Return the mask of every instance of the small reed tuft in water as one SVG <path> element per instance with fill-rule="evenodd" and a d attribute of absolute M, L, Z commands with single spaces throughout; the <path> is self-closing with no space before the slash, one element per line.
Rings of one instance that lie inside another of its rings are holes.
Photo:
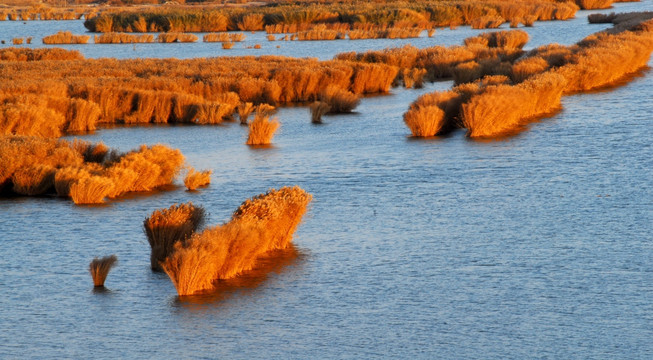
<path fill-rule="evenodd" d="M 89 270 L 91 274 L 93 281 L 95 287 L 103 287 L 107 276 L 109 272 L 117 263 L 117 259 L 116 255 L 112 255 L 107 257 L 99 258 L 94 258 L 91 262 L 89 266 Z"/>

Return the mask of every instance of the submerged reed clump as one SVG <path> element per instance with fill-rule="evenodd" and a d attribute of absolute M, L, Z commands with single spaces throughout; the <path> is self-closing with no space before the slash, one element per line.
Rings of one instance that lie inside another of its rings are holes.
<path fill-rule="evenodd" d="M 138 35 L 134 34 L 118 33 L 104 33 L 100 35 L 94 35 L 94 43 L 99 44 L 122 44 L 145 43 L 154 43 L 154 35 L 150 34 L 146 34 Z"/>
<path fill-rule="evenodd" d="M 336 113 L 347 113 L 352 111 L 360 103 L 359 96 L 347 90 L 345 90 L 335 86 L 328 86 L 325 90 L 320 93 L 319 97 L 321 102 L 328 104 L 329 108 L 329 112 Z"/>
<path fill-rule="evenodd" d="M 285 187 L 278 190 L 272 190 L 246 201 L 236 210 L 228 223 L 207 229 L 193 235 L 183 244 L 179 242 L 175 244 L 173 252 L 160 264 L 172 281 L 180 296 L 192 295 L 213 289 L 217 281 L 232 278 L 246 271 L 256 268 L 259 257 L 271 251 L 288 247 L 294 233 L 310 203 L 312 196 L 298 187 Z"/>
<path fill-rule="evenodd" d="M 192 168 L 191 168 L 184 179 L 184 183 L 186 187 L 189 191 L 193 191 L 200 187 L 210 184 L 211 178 L 212 170 L 199 171 L 199 172 Z"/>
<path fill-rule="evenodd" d="M 319 101 L 316 101 L 309 106 L 311 114 L 311 122 L 314 124 L 321 124 L 322 122 L 322 116 L 326 114 L 330 111 L 330 107 L 327 103 Z"/>
<path fill-rule="evenodd" d="M 279 121 L 275 118 L 270 119 L 269 116 L 257 113 L 253 121 L 249 125 L 249 131 L 246 143 L 248 145 L 266 145 L 270 144 L 275 133 L 280 125 Z"/>
<path fill-rule="evenodd" d="M 107 257 L 99 258 L 94 258 L 91 262 L 89 266 L 89 270 L 91 274 L 93 281 L 95 287 L 103 287 L 107 276 L 110 271 L 117 263 L 117 259 L 116 255 L 112 255 Z"/>
<path fill-rule="evenodd" d="M 253 103 L 249 102 L 244 102 L 237 106 L 237 112 L 239 116 L 240 124 L 245 125 L 247 124 L 249 116 L 254 109 L 254 107 Z"/>
<path fill-rule="evenodd" d="M 160 43 L 186 43 L 195 42 L 199 39 L 196 35 L 188 33 L 177 33 L 171 32 L 169 33 L 160 33 L 157 37 L 157 41 Z"/>
<path fill-rule="evenodd" d="M 168 208 L 154 211 L 149 217 L 145 219 L 143 224 L 145 233 L 151 248 L 151 269 L 154 271 L 162 271 L 160 263 L 164 261 L 172 252 L 176 243 L 183 243 L 188 239 L 204 225 L 206 214 L 205 209 L 200 206 L 195 206 L 190 202 L 179 205 L 175 204 Z"/>

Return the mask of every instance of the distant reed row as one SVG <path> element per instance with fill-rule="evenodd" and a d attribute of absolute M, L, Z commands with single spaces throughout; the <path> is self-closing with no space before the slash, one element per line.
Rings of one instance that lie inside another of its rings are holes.
<path fill-rule="evenodd" d="M 155 10 L 123 10 L 116 12 L 106 11 L 85 21 L 85 25 L 91 32 L 215 32 L 231 30 L 254 31 L 264 30 L 268 26 L 297 28 L 299 32 L 305 30 L 301 28 L 314 24 L 329 24 L 336 23 L 345 24 L 352 28 L 369 24 L 388 26 L 398 28 L 416 28 L 427 29 L 445 26 L 470 25 L 474 23 L 482 23 L 491 18 L 495 23 L 501 17 L 501 23 L 520 21 L 527 17 L 537 20 L 563 20 L 573 18 L 579 6 L 573 1 L 529 0 L 510 0 L 473 1 L 455 0 L 445 2 L 434 0 L 416 2 L 402 1 L 382 1 L 320 2 L 316 1 L 284 2 L 267 6 L 243 8 L 219 8 L 167 7 Z M 267 30 L 275 33 L 297 31 Z M 590 0 L 581 3 L 589 5 Z"/>

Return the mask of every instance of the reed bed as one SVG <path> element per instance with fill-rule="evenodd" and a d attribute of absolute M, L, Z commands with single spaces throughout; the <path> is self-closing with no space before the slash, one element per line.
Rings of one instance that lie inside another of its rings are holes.
<path fill-rule="evenodd" d="M 314 101 L 330 86 L 357 94 L 388 92 L 398 73 L 396 66 L 337 60 L 325 61 L 268 56 L 258 57 L 207 58 L 183 60 L 169 59 L 83 59 L 67 61 L 10 61 L 14 59 L 37 60 L 42 58 L 81 57 L 78 53 L 63 52 L 47 54 L 40 50 L 0 50 L 3 70 L 0 74 L 0 133 L 5 134 L 57 137 L 67 133 L 90 131 L 104 124 L 133 124 L 166 123 L 217 124 L 232 117 L 238 105 L 245 102 L 275 106 L 279 104 Z"/>
<path fill-rule="evenodd" d="M 4 48 L 0 50 L 0 61 L 6 62 L 11 61 L 32 61 L 55 60 L 81 60 L 84 58 L 78 50 L 68 50 L 57 48 L 28 49 L 22 48 Z"/>
<path fill-rule="evenodd" d="M 181 33 L 171 32 L 169 33 L 162 33 L 158 34 L 157 38 L 157 42 L 162 43 L 186 43 L 195 42 L 199 39 L 195 34 Z"/>
<path fill-rule="evenodd" d="M 144 220 L 143 227 L 149 244 L 151 248 L 151 269 L 154 271 L 163 271 L 161 264 L 174 250 L 175 244 L 180 243 L 183 245 L 188 239 L 204 225 L 206 218 L 206 212 L 204 208 L 200 206 L 196 206 L 191 202 L 188 203 L 175 204 L 168 208 L 154 211 L 151 215 Z"/>
<path fill-rule="evenodd" d="M 24 39 L 22 38 L 12 38 L 12 44 L 15 45 L 22 45 L 24 41 Z"/>
<path fill-rule="evenodd" d="M 53 193 L 70 198 L 77 204 L 95 204 L 104 202 L 106 198 L 116 198 L 128 192 L 147 191 L 172 183 L 184 165 L 184 157 L 178 150 L 174 150 L 162 145 L 144 146 L 136 150 L 123 154 L 112 151 L 102 144 L 93 145 L 79 140 L 67 141 L 34 137 L 2 136 L 0 140 L 0 189 L 17 194 L 32 196 Z"/>
<path fill-rule="evenodd" d="M 95 287 L 103 287 L 109 272 L 117 263 L 118 258 L 114 255 L 101 258 L 94 258 L 89 265 L 89 270 L 92 277 L 93 281 Z"/>
<path fill-rule="evenodd" d="M 100 35 L 94 35 L 94 43 L 99 44 L 123 44 L 146 43 L 153 43 L 155 39 L 153 34 L 145 34 L 139 35 L 123 33 L 104 33 Z"/>
<path fill-rule="evenodd" d="M 485 77 L 472 84 L 459 85 L 451 91 L 424 95 L 411 105 L 404 119 L 414 136 L 429 136 L 442 133 L 459 126 L 467 128 L 469 137 L 496 137 L 519 131 L 528 123 L 554 112 L 560 108 L 561 95 L 592 90 L 614 84 L 647 66 L 653 47 L 653 14 L 640 14 L 621 16 L 613 29 L 591 35 L 572 46 L 550 45 L 534 49 L 512 66 L 511 79 L 504 75 Z M 460 97 L 460 88 L 475 89 L 467 92 L 467 96 Z"/>
<path fill-rule="evenodd" d="M 161 265 L 174 284 L 179 296 L 188 296 L 212 290 L 217 282 L 235 277 L 242 273 L 256 268 L 260 257 L 271 251 L 288 248 L 291 244 L 292 236 L 299 224 L 311 200 L 311 195 L 298 187 L 285 187 L 278 190 L 272 190 L 244 202 L 233 214 L 230 221 L 225 224 L 207 229 L 200 233 L 196 233 L 183 243 L 177 241 L 172 252 Z"/>
<path fill-rule="evenodd" d="M 546 0 L 527 0 L 512 1 L 500 0 L 482 1 L 454 0 L 446 2 L 435 0 L 415 2 L 385 0 L 371 3 L 366 1 L 340 2 L 312 2 L 299 6 L 295 4 L 283 3 L 241 10 L 236 8 L 186 7 L 170 7 L 159 9 L 120 9 L 120 11 L 105 11 L 85 21 L 84 25 L 92 32 L 216 32 L 230 30 L 252 31 L 265 29 L 269 34 L 294 33 L 309 30 L 311 26 L 319 24 L 332 25 L 334 30 L 347 30 L 370 26 L 385 26 L 397 28 L 410 28 L 431 29 L 435 27 L 469 25 L 481 18 L 486 18 L 481 22 L 492 24 L 488 20 L 500 17 L 509 22 L 518 17 L 532 16 L 539 21 L 571 19 L 579 8 L 573 1 L 561 2 Z"/>
<path fill-rule="evenodd" d="M 203 35 L 203 42 L 231 42 L 229 43 L 237 42 L 241 42 L 247 37 L 241 33 L 230 33 L 222 32 L 220 33 L 211 33 Z"/>
<path fill-rule="evenodd" d="M 90 38 L 90 35 L 74 35 L 69 31 L 60 31 L 57 33 L 52 35 L 46 36 L 42 39 L 43 44 L 86 44 Z"/>
<path fill-rule="evenodd" d="M 184 179 L 184 184 L 189 191 L 194 191 L 200 187 L 206 186 L 210 184 L 212 171 L 210 170 L 201 171 L 197 171 L 191 168 Z"/>
<path fill-rule="evenodd" d="M 271 144 L 273 136 L 278 129 L 280 124 L 276 118 L 269 119 L 269 116 L 257 113 L 253 121 L 249 125 L 249 130 L 248 137 L 246 141 L 246 145 L 266 145 Z"/>
<path fill-rule="evenodd" d="M 475 80 L 485 75 L 497 75 L 509 73 L 508 65 L 520 57 L 524 53 L 521 49 L 529 39 L 527 33 L 520 30 L 511 30 L 484 34 L 466 39 L 465 46 L 453 46 L 449 47 L 437 46 L 421 49 L 408 45 L 398 48 L 391 48 L 378 51 L 369 51 L 362 53 L 351 52 L 338 54 L 335 59 L 364 63 L 383 64 L 399 67 L 398 80 L 404 80 L 404 85 L 411 85 L 420 84 L 424 81 L 433 81 L 456 76 L 456 66 L 473 61 L 482 65 L 476 72 L 467 74 L 476 76 L 467 76 L 465 81 Z M 465 66 L 457 70 L 460 77 Z M 467 64 L 468 69 L 471 64 Z"/>

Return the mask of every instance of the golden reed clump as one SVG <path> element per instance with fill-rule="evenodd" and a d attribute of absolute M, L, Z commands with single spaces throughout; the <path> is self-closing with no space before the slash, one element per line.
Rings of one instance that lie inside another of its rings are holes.
<path fill-rule="evenodd" d="M 322 116 L 326 114 L 331 110 L 330 105 L 324 102 L 319 101 L 315 101 L 317 102 L 312 103 L 309 107 L 311 114 L 311 122 L 314 124 L 321 124 L 322 122 Z"/>
<path fill-rule="evenodd" d="M 249 125 L 248 137 L 246 143 L 248 145 L 266 145 L 270 144 L 275 133 L 280 125 L 279 121 L 275 118 L 270 119 L 268 116 L 257 113 L 253 121 Z"/>
<path fill-rule="evenodd" d="M 236 210 L 228 223 L 204 230 L 191 236 L 185 243 L 176 243 L 173 252 L 160 264 L 168 275 L 180 296 L 193 295 L 213 289 L 217 281 L 235 277 L 244 272 L 256 268 L 258 260 L 261 256 L 274 250 L 287 248 L 312 198 L 308 193 L 298 187 L 285 187 L 278 190 L 272 190 L 246 201 Z"/>
<path fill-rule="evenodd" d="M 117 257 L 114 255 L 101 258 L 94 258 L 91 262 L 89 266 L 89 270 L 92 277 L 93 281 L 95 287 L 103 287 L 107 276 L 110 271 L 117 263 Z"/>
<path fill-rule="evenodd" d="M 158 187 L 172 183 L 184 164 L 184 158 L 179 150 L 174 150 L 162 145 L 144 146 L 137 150 L 124 154 L 111 151 L 102 144 L 93 145 L 82 141 L 66 141 L 34 137 L 0 136 L 0 188 L 24 195 L 38 195 L 55 192 L 60 196 L 69 196 L 77 204 L 92 204 L 104 202 L 104 198 L 114 198 L 128 192 L 137 191 L 150 191 Z"/>
<path fill-rule="evenodd" d="M 205 209 L 200 206 L 195 206 L 191 202 L 178 205 L 176 203 L 169 208 L 154 211 L 149 217 L 145 219 L 143 224 L 145 233 L 151 248 L 151 269 L 154 271 L 163 271 L 160 264 L 173 252 L 176 243 L 183 243 L 187 240 L 204 225 L 206 214 Z"/>
<path fill-rule="evenodd" d="M 185 178 L 184 179 L 184 183 L 186 187 L 189 191 L 193 191 L 200 187 L 210 184 L 211 178 L 212 170 L 198 171 L 192 168 L 190 168 Z"/>
<path fill-rule="evenodd" d="M 144 34 L 140 35 L 121 33 L 115 33 L 111 32 L 109 33 L 104 33 L 100 35 L 94 35 L 94 43 L 99 44 L 122 44 L 145 43 L 154 43 L 154 35 L 150 34 Z"/>
<path fill-rule="evenodd" d="M 517 130 L 527 122 L 541 117 L 544 115 L 552 113 L 560 108 L 560 100 L 566 83 L 563 77 L 555 74 L 545 73 L 540 75 L 534 76 L 515 86 L 507 85 L 489 86 L 481 94 L 474 96 L 466 103 L 462 105 L 462 115 L 464 126 L 468 129 L 469 137 L 493 137 L 509 133 Z"/>
<path fill-rule="evenodd" d="M 246 37 L 243 33 L 234 33 L 230 34 L 225 32 L 219 33 L 211 33 L 203 35 L 203 42 L 239 42 L 243 41 Z"/>
<path fill-rule="evenodd" d="M 51 35 L 43 37 L 43 44 L 86 44 L 90 38 L 90 35 L 74 35 L 69 31 L 59 31 L 58 33 Z"/>
<path fill-rule="evenodd" d="M 346 113 L 350 112 L 357 107 L 360 102 L 359 96 L 349 91 L 333 86 L 328 86 L 325 90 L 320 93 L 319 98 L 321 102 L 328 104 L 330 113 Z"/>

